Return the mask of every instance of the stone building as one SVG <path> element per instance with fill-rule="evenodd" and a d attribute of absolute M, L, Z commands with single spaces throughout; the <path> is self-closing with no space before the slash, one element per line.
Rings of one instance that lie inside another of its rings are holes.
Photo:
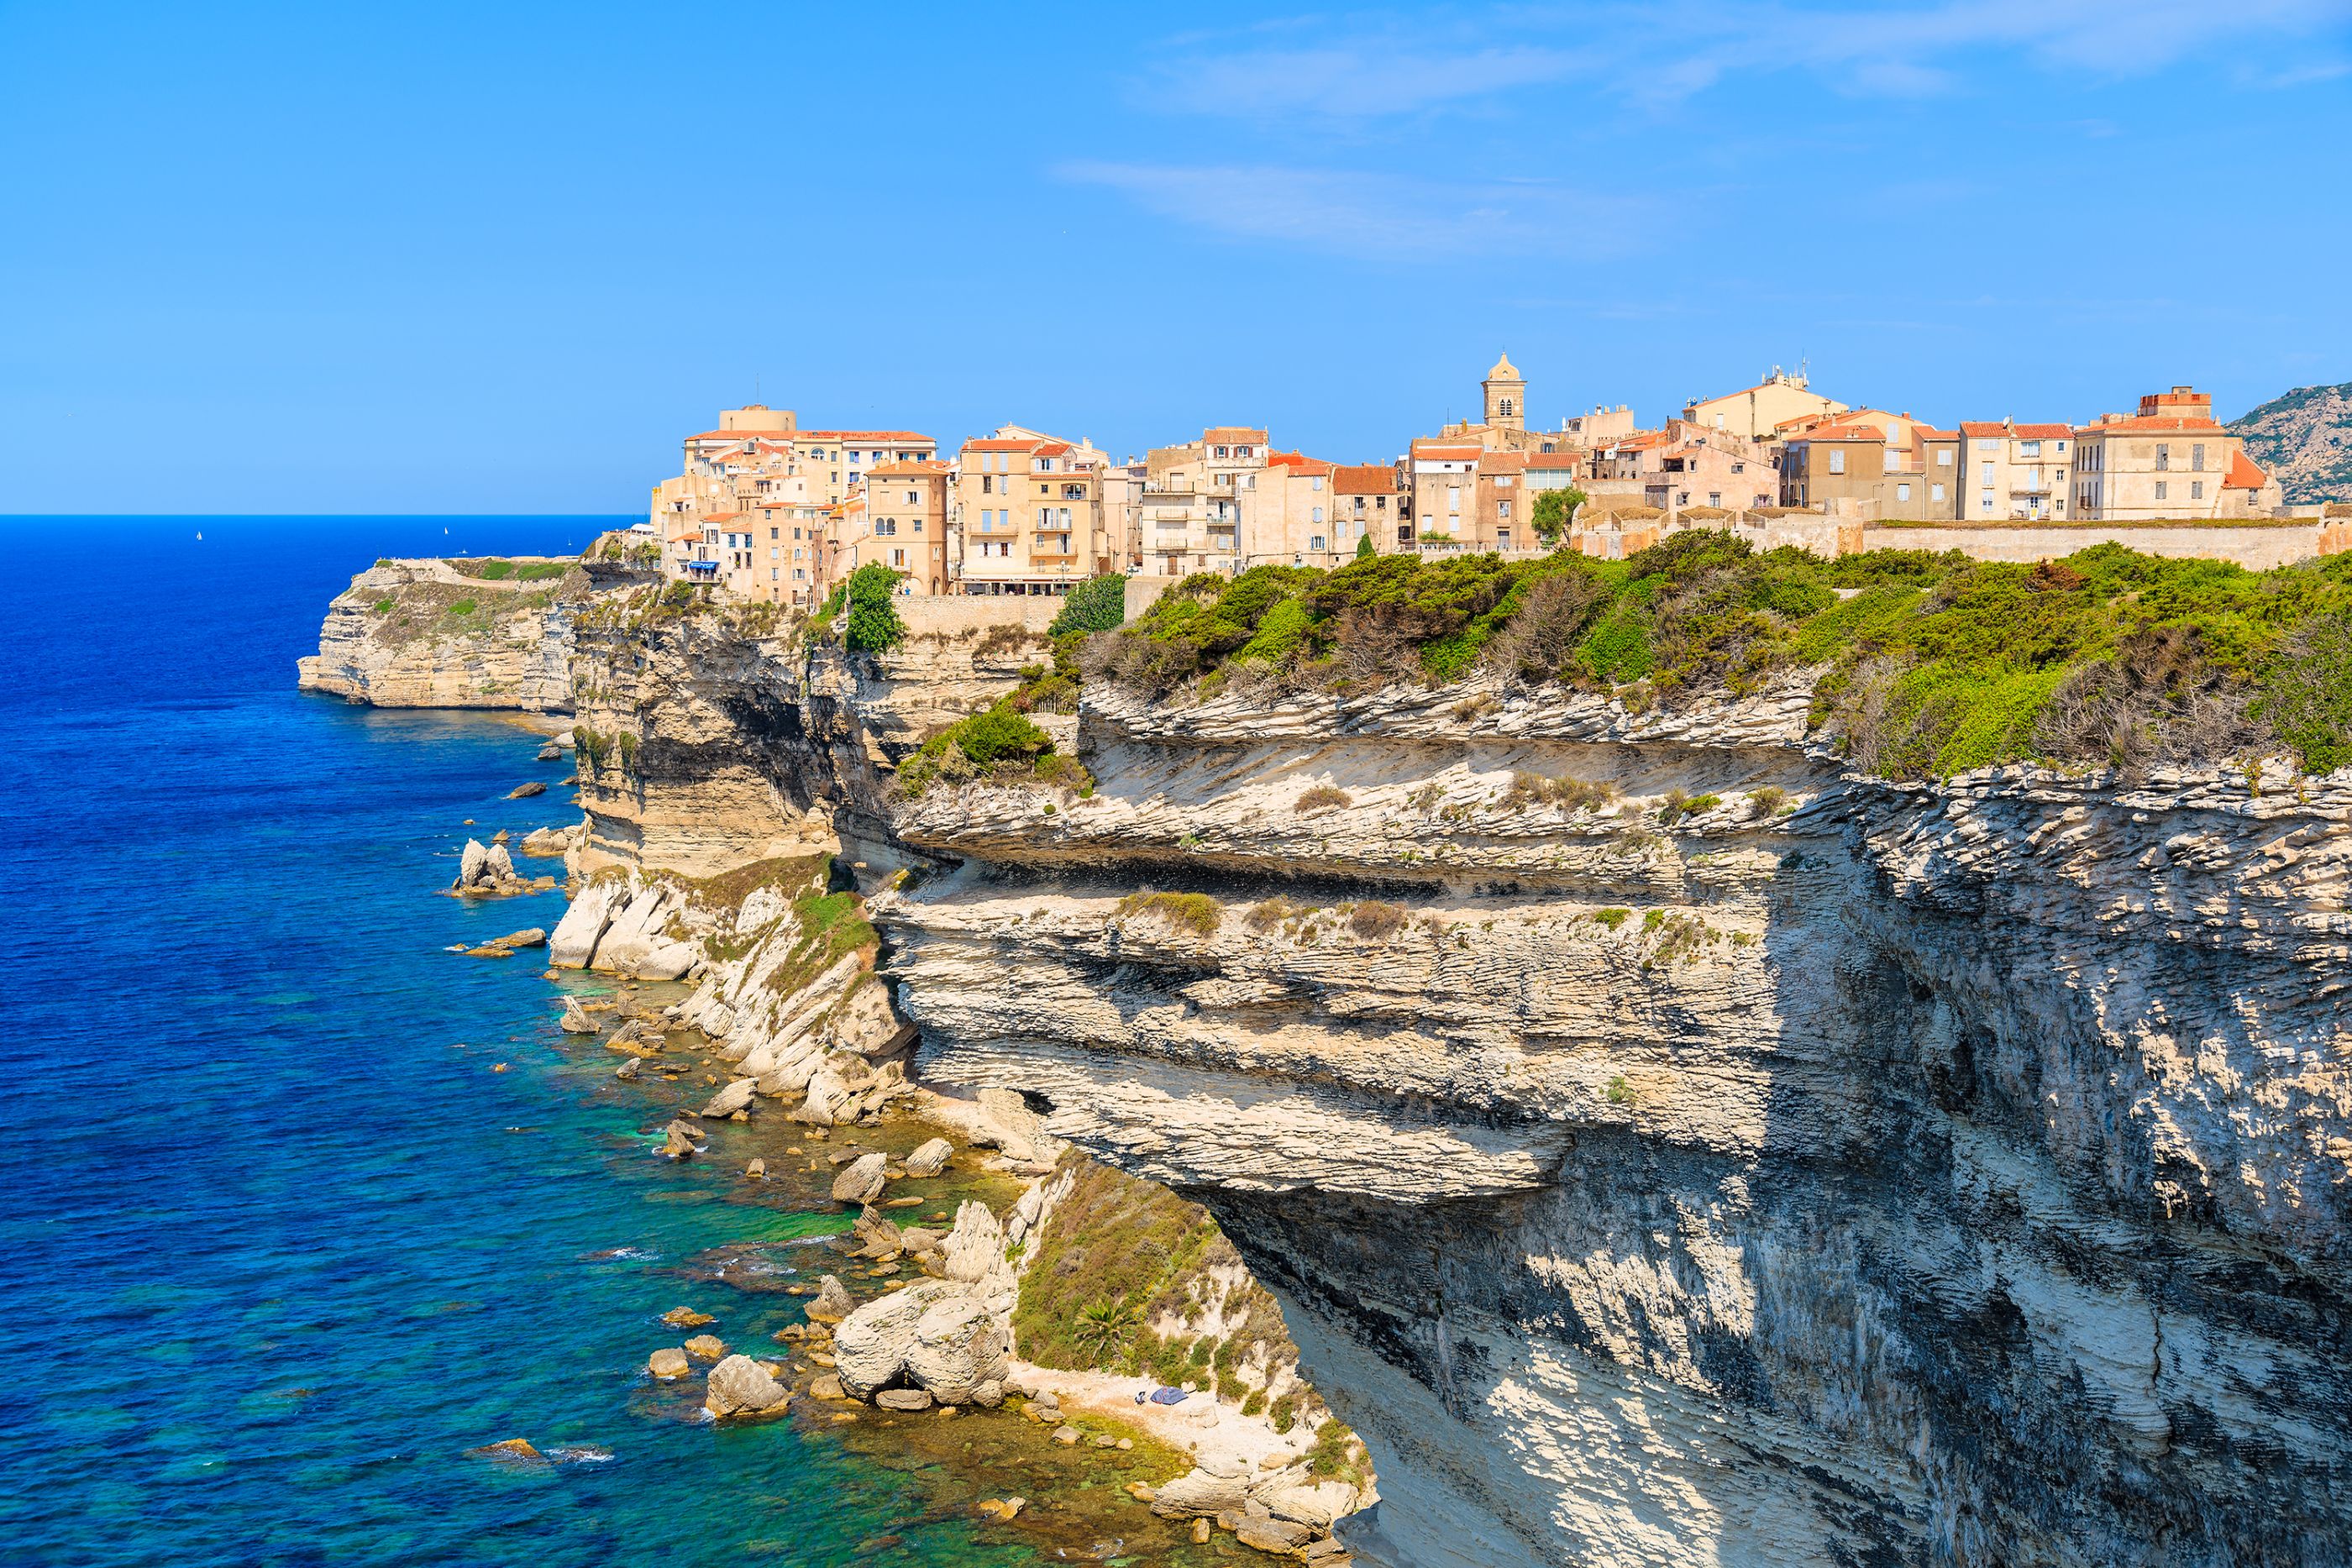
<path fill-rule="evenodd" d="M 1267 432 L 1260 427 L 1208 427 L 1196 441 L 1149 450 L 1139 504 L 1139 549 L 1145 572 L 1176 577 L 1201 570 L 1237 571 L 1244 552 L 1240 536 L 1242 498 L 1265 470 L 1269 451 Z"/>
<path fill-rule="evenodd" d="M 2137 415 L 2110 414 L 2070 432 L 2076 447 L 2073 493 L 2078 519 L 2189 521 L 2198 518 L 2268 517 L 2284 513 L 2282 488 L 2243 453 L 2242 438 L 2213 421 L 2210 396 L 2179 384 L 2166 392 L 2142 396 Z"/>
<path fill-rule="evenodd" d="M 965 594 L 1057 594 L 1110 568 L 1114 555 L 1103 509 L 1103 474 L 1108 455 L 1088 444 L 1071 443 L 1016 425 L 1005 425 L 992 437 L 969 440 L 961 450 L 949 493 L 947 526 L 962 548 L 958 588 Z"/>
<path fill-rule="evenodd" d="M 1848 412 L 1845 404 L 1810 391 L 1808 378 L 1802 373 L 1789 375 L 1776 366 L 1759 383 L 1720 396 L 1693 401 L 1685 407 L 1682 417 L 1685 423 L 1707 429 L 1727 432 L 1753 442 L 1771 439 L 1778 426 L 1792 420 L 1819 418 Z"/>

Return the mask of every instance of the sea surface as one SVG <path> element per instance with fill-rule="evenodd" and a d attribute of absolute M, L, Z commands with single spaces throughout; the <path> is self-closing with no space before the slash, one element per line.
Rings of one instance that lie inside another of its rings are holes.
<path fill-rule="evenodd" d="M 877 1465 L 803 1422 L 716 1429 L 694 1410 L 700 1389 L 648 1385 L 646 1354 L 681 1337 L 655 1320 L 681 1302 L 722 1314 L 718 1331 L 739 1345 L 799 1316 L 792 1297 L 742 1297 L 697 1272 L 711 1248 L 765 1242 L 783 1265 L 842 1219 L 742 1199 L 739 1168 L 660 1162 L 650 1136 L 679 1091 L 614 1083 L 611 1056 L 562 1039 L 538 962 L 467 959 L 444 949 L 561 917 L 561 893 L 478 905 L 441 896 L 465 837 L 576 820 L 566 791 L 508 802 L 509 788 L 569 768 L 532 761 L 536 737 L 499 716 L 372 711 L 294 690 L 328 601 L 376 556 L 576 550 L 612 518 L 0 519 L 9 561 L 0 596 L 0 820 L 16 858 L 0 1034 L 6 1092 L 0 1186 L 0 1561 L 47 1564 L 1019 1563 L 1055 1557 L 1032 1541 L 982 1538 L 964 1495 L 918 1464 Z M 567 1455 L 547 1467 L 506 1468 L 467 1451 L 512 1437 Z"/>

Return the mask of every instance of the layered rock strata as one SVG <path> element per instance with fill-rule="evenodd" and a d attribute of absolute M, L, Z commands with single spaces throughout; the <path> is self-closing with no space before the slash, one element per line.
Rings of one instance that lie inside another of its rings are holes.
<path fill-rule="evenodd" d="M 574 569 L 553 580 L 481 579 L 440 559 L 383 560 L 359 575 L 331 604 L 321 628 L 319 653 L 298 660 L 299 687 L 382 707 L 503 709 L 553 714 L 571 711 L 571 623 L 588 592 L 585 576 Z"/>
<path fill-rule="evenodd" d="M 1052 1103 L 1051 1131 L 1204 1202 L 1284 1302 L 1310 1376 L 1371 1448 L 1385 1500 L 1355 1539 L 1400 1563 L 2298 1563 L 2331 1561 L 2352 1541 L 2342 1350 L 2351 1093 L 2341 1021 L 2350 789 L 2269 771 L 2158 775 L 2140 787 L 2019 768 L 1912 789 L 1849 776 L 1804 744 L 1804 691 L 1635 717 L 1591 698 L 1453 691 L 1312 706 L 1089 707 L 1090 801 L 994 790 L 923 801 L 898 823 L 907 842 L 962 869 L 877 904 L 927 1076 L 1018 1087 Z"/>
<path fill-rule="evenodd" d="M 753 1078 L 806 1093 L 829 1064 L 850 1097 L 881 1072 L 838 1032 L 844 1001 L 880 991 L 924 1078 L 1021 1095 L 1058 1137 L 1202 1201 L 1278 1296 L 1317 1387 L 1371 1448 L 1383 1500 L 1340 1527 L 1367 1554 L 1400 1563 L 2334 1563 L 2352 1551 L 2346 1253 L 2352 1084 L 2343 1026 L 2351 786 L 2263 768 L 2116 778 L 2013 768 L 1914 787 L 1854 777 L 1807 739 L 1805 685 L 1633 714 L 1594 696 L 1496 689 L 1150 706 L 1090 689 L 1078 737 L 1094 794 L 974 786 L 893 800 L 889 766 L 981 672 L 971 652 L 857 663 L 687 622 L 598 632 L 584 691 L 620 764 L 591 779 L 588 860 L 707 876 L 804 844 L 863 863 L 882 962 L 808 974 L 805 930 L 757 983 L 758 950 L 706 962 L 692 1009 Z M 687 930 L 706 953 L 752 936 Z"/>

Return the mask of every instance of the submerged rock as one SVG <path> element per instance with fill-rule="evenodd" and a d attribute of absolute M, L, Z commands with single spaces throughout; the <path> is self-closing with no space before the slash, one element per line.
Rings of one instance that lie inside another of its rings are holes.
<path fill-rule="evenodd" d="M 705 1326 L 717 1321 L 714 1316 L 686 1306 L 678 1306 L 663 1314 L 660 1321 L 670 1327 L 691 1328 Z"/>
<path fill-rule="evenodd" d="M 715 1362 L 726 1357 L 728 1346 L 715 1335 L 705 1333 L 693 1336 L 684 1343 L 683 1348 L 689 1355 Z"/>
<path fill-rule="evenodd" d="M 567 995 L 563 999 L 563 1009 L 559 1027 L 565 1032 L 575 1034 L 593 1034 L 598 1032 L 598 1026 L 585 1010 L 576 997 Z"/>
<path fill-rule="evenodd" d="M 530 798 L 544 794 L 548 787 L 544 781 L 533 780 L 519 786 L 508 792 L 507 799 L 514 800 Z"/>

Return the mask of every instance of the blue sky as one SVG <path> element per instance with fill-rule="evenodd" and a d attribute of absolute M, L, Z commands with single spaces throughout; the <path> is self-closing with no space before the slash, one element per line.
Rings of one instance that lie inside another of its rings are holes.
<path fill-rule="evenodd" d="M 1803 357 L 1820 390 L 1934 418 L 2084 418 L 2177 381 L 2211 389 L 2227 416 L 2294 385 L 2352 378 L 2352 0 L 1952 0 L 1923 5 L 1507 5 L 1273 15 L 1226 8 L 979 7 L 50 5 L 0 2 L 0 511 L 625 511 L 677 463 L 677 440 L 759 390 L 813 424 L 914 426 L 951 443 L 1010 419 L 1133 452 L 1217 423 L 1267 423 L 1277 441 L 1339 460 L 1381 460 L 1472 402 L 1482 369 L 1507 347 L 1544 423 L 1599 402 L 1630 402 L 1646 423 Z"/>

